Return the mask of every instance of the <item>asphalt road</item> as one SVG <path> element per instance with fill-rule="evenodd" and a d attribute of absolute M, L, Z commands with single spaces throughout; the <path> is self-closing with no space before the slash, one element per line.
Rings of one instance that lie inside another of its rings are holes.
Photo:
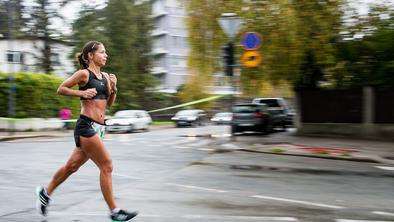
<path fill-rule="evenodd" d="M 212 222 L 283 221 L 311 221 L 322 222 L 326 221 L 345 222 L 370 221 L 394 221 L 394 172 L 379 169 L 374 164 L 344 161 L 264 154 L 224 150 L 220 147 L 212 146 L 210 138 L 191 136 L 199 134 L 213 134 L 225 137 L 229 130 L 224 126 L 207 126 L 198 128 L 166 129 L 127 134 L 108 134 L 104 141 L 113 158 L 114 167 L 113 178 L 115 195 L 120 207 L 130 210 L 138 210 L 141 214 L 133 221 L 148 222 L 208 221 Z M 100 192 L 98 180 L 98 170 L 92 162 L 87 163 L 55 191 L 50 208 L 49 216 L 45 219 L 35 212 L 35 186 L 46 184 L 56 169 L 65 162 L 73 147 L 72 135 L 68 132 L 64 137 L 25 139 L 0 143 L 0 198 L 0 221 L 37 221 L 58 222 L 93 221 L 97 222 L 108 221 L 108 211 Z M 231 140 L 226 144 L 231 148 Z"/>

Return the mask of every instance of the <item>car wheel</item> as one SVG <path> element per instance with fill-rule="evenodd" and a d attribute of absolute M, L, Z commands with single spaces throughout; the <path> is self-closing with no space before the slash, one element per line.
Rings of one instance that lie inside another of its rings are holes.
<path fill-rule="evenodd" d="M 233 134 L 238 132 L 238 127 L 234 125 L 232 125 L 231 128 L 231 133 Z"/>
<path fill-rule="evenodd" d="M 286 131 L 287 128 L 286 123 L 287 122 L 283 122 L 282 125 L 282 131 Z"/>
<path fill-rule="evenodd" d="M 133 125 L 129 125 L 130 127 L 130 129 L 126 132 L 131 133 L 134 131 L 134 126 Z"/>

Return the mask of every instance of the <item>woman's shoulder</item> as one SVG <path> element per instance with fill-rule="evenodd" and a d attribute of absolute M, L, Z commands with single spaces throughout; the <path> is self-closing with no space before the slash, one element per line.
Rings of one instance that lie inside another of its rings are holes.
<path fill-rule="evenodd" d="M 79 69 L 81 70 L 77 70 L 73 75 L 79 77 L 85 77 L 89 76 L 89 71 L 86 69 Z"/>

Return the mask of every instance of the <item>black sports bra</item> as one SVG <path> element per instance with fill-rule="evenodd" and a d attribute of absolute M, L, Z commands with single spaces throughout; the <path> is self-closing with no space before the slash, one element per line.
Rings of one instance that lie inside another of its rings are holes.
<path fill-rule="evenodd" d="M 102 73 L 102 78 L 101 80 L 96 77 L 96 76 L 91 70 L 87 69 L 89 73 L 89 78 L 87 84 L 81 87 L 80 85 L 79 90 L 85 90 L 91 88 L 95 88 L 97 92 L 97 94 L 92 98 L 89 99 L 100 99 L 106 100 L 108 97 L 108 90 L 107 79 Z M 80 97 L 81 100 L 90 100 L 86 98 Z"/>

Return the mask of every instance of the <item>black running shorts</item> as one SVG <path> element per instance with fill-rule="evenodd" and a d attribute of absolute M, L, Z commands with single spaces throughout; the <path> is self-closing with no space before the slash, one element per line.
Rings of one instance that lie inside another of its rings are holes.
<path fill-rule="evenodd" d="M 96 122 L 92 119 L 84 115 L 80 115 L 80 118 L 77 120 L 76 125 L 74 131 L 74 138 L 76 146 L 77 147 L 81 148 L 80 140 L 80 136 L 87 137 L 91 137 L 95 135 L 97 132 L 101 139 L 102 138 L 104 137 L 104 125 L 102 125 Z"/>

